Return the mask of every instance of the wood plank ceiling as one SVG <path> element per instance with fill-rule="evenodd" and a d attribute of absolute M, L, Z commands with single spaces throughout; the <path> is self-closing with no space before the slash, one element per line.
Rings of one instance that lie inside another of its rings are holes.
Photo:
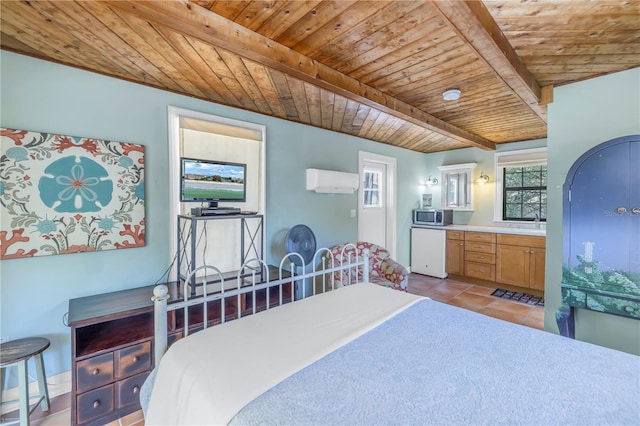
<path fill-rule="evenodd" d="M 0 6 L 0 48 L 222 104 L 356 136 L 421 152 L 433 152 L 472 146 L 493 150 L 495 144 L 546 137 L 547 105 L 552 99 L 552 87 L 640 66 L 640 0 L 408 1 L 284 0 L 236 1 L 174 0 L 146 1 L 1 1 Z M 443 101 L 443 92 L 454 87 L 463 93 L 458 101 Z"/>

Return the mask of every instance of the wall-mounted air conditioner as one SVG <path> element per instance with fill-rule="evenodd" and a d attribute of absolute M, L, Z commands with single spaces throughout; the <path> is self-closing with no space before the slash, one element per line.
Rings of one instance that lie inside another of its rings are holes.
<path fill-rule="evenodd" d="M 336 193 L 349 194 L 354 192 L 359 187 L 359 174 L 309 168 L 306 171 L 306 190 L 313 190 L 318 193 Z"/>

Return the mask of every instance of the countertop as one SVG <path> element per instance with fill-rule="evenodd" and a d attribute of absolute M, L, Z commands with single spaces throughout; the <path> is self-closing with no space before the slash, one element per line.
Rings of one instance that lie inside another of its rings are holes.
<path fill-rule="evenodd" d="M 540 236 L 546 237 L 546 230 L 544 229 L 519 228 L 515 227 L 493 226 L 465 225 L 458 225 L 454 224 L 445 226 L 431 225 L 417 225 L 415 224 L 411 227 L 419 228 L 423 228 L 447 230 L 473 231 L 480 232 L 486 232 L 523 235 Z"/>

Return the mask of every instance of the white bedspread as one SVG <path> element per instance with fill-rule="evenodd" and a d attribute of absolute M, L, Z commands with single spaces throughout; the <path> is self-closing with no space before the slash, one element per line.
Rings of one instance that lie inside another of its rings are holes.
<path fill-rule="evenodd" d="M 331 292 L 315 296 L 236 321 L 213 327 L 176 342 L 162 358 L 155 381 L 145 421 L 145 425 L 212 424 L 227 424 L 238 411 L 255 398 L 291 375 L 368 331 L 422 298 L 418 296 L 387 289 L 373 284 L 363 283 L 353 285 Z"/>

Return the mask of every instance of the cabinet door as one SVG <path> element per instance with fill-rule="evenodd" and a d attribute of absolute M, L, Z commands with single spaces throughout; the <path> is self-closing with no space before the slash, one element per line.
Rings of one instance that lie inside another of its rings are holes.
<path fill-rule="evenodd" d="M 618 286 L 619 277 L 611 277 L 612 272 L 624 275 L 629 279 L 640 272 L 640 241 L 637 237 L 639 228 L 640 214 L 633 212 L 640 207 L 640 186 L 637 176 L 640 159 L 640 141 L 611 144 L 596 151 L 583 160 L 568 179 L 569 191 L 565 200 L 565 263 L 566 269 L 564 277 L 565 282 L 581 285 L 588 281 L 590 287 L 612 292 L 627 293 L 632 285 Z"/>
<path fill-rule="evenodd" d="M 464 250 L 465 244 L 463 240 L 458 240 L 448 239 L 446 247 L 446 271 L 448 274 L 463 275 L 464 273 Z"/>
<path fill-rule="evenodd" d="M 533 289 L 544 291 L 545 283 L 545 262 L 546 250 L 541 248 L 531 248 L 530 251 L 529 274 L 529 287 Z"/>
<path fill-rule="evenodd" d="M 497 245 L 496 282 L 523 287 L 528 287 L 529 277 L 529 270 L 530 250 L 528 247 L 505 245 Z"/>

